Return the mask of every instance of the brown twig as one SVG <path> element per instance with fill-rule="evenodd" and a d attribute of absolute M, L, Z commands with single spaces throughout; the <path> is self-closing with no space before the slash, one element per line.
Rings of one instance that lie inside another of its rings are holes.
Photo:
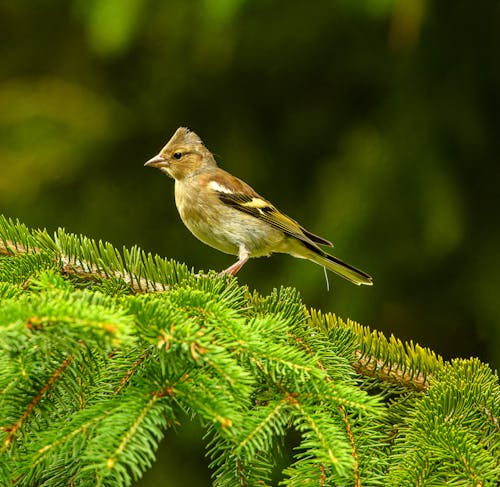
<path fill-rule="evenodd" d="M 68 276 L 74 276 L 84 280 L 90 281 L 98 279 L 108 279 L 112 278 L 124 281 L 133 291 L 138 293 L 153 292 L 162 292 L 168 290 L 168 286 L 142 278 L 136 276 L 131 274 L 118 271 L 106 272 L 101 269 L 96 265 L 92 265 L 83 260 L 72 260 L 67 256 L 61 253 L 56 255 L 56 258 L 61 265 L 61 274 Z M 9 241 L 0 241 L 0 255 L 14 256 L 25 254 L 39 254 L 42 252 L 37 248 L 26 249 L 23 245 Z"/>
<path fill-rule="evenodd" d="M 73 356 L 68 356 L 54 372 L 45 384 L 33 398 L 19 418 L 13 426 L 3 428 L 8 432 L 8 436 L 4 441 L 3 447 L 0 449 L 0 453 L 4 452 L 12 442 L 17 433 L 20 429 L 33 410 L 49 390 L 54 383 L 71 363 L 73 359 Z"/>
<path fill-rule="evenodd" d="M 413 369 L 404 371 L 400 365 L 393 363 L 389 364 L 375 357 L 365 356 L 359 349 L 356 352 L 357 360 L 352 364 L 357 373 L 364 376 L 373 377 L 379 380 L 402 386 L 419 391 L 425 392 L 429 387 L 429 378 L 421 372 L 417 372 Z"/>

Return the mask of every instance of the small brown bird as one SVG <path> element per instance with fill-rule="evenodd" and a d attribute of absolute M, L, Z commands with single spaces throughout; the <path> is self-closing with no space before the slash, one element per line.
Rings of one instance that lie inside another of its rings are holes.
<path fill-rule="evenodd" d="M 240 259 L 221 273 L 235 275 L 251 257 L 268 256 L 273 253 L 286 253 L 298 258 L 308 259 L 334 272 L 355 284 L 372 285 L 372 279 L 368 274 L 349 265 L 322 250 L 318 245 L 333 246 L 331 242 L 308 231 L 295 221 L 281 212 L 272 204 L 253 190 L 248 184 L 218 167 L 214 157 L 195 133 L 181 126 L 157 155 L 146 162 L 145 166 L 157 168 L 175 180 L 175 202 L 182 220 L 189 230 L 201 241 L 225 253 L 236 255 Z"/>

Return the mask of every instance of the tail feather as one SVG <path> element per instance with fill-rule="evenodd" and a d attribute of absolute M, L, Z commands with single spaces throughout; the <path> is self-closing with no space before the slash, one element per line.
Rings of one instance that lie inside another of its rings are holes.
<path fill-rule="evenodd" d="M 366 273 L 352 266 L 329 254 L 321 251 L 321 253 L 316 252 L 313 254 L 308 256 L 309 259 L 357 285 L 372 285 L 373 283 L 372 277 Z"/>
<path fill-rule="evenodd" d="M 308 238 L 313 242 L 322 245 L 333 247 L 333 243 L 326 239 L 310 232 L 306 229 L 304 227 L 300 226 L 300 228 L 307 238 Z"/>

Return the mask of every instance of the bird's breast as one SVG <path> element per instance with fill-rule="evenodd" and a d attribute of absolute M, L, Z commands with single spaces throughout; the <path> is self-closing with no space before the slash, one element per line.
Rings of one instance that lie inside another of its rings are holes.
<path fill-rule="evenodd" d="M 279 251 L 278 248 L 284 237 L 283 232 L 274 229 L 270 225 L 240 211 L 224 204 L 212 193 L 206 193 L 183 181 L 176 181 L 175 188 L 175 200 L 181 219 L 188 229 L 201 241 L 221 251 L 229 254 L 238 255 L 240 247 L 243 245 L 253 257 L 268 255 L 275 251 Z"/>

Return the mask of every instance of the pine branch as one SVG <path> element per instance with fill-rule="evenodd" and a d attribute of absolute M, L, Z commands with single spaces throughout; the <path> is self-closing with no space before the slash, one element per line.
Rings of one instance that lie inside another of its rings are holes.
<path fill-rule="evenodd" d="M 95 241 L 85 237 L 67 233 L 59 229 L 52 239 L 45 230 L 38 230 L 31 232 L 18 222 L 6 219 L 0 214 L 0 255 L 10 256 L 35 255 L 48 254 L 54 261 L 54 266 L 58 267 L 62 275 L 73 277 L 88 281 L 94 281 L 104 279 L 113 279 L 122 281 L 136 292 L 144 292 L 165 291 L 169 289 L 165 277 L 169 276 L 174 269 L 180 275 L 187 273 L 187 268 L 164 260 L 156 255 L 146 254 L 137 247 L 133 247 L 130 251 L 124 247 L 122 256 L 109 242 Z"/>
<path fill-rule="evenodd" d="M 500 389 L 497 375 L 476 359 L 445 362 L 430 350 L 379 333 L 352 322 L 306 308 L 295 289 L 279 289 L 264 297 L 239 285 L 234 278 L 195 277 L 184 265 L 146 254 L 137 248 L 118 250 L 110 245 L 58 230 L 55 236 L 0 218 L 0 485 L 128 485 L 152 464 L 159 441 L 186 413 L 198 417 L 207 431 L 215 486 L 270 485 L 276 465 L 276 450 L 294 430 L 299 442 L 290 465 L 281 466 L 281 485 L 365 485 L 398 486 L 431 485 L 497 485 L 500 473 Z"/>
<path fill-rule="evenodd" d="M 380 381 L 389 383 L 418 391 L 424 391 L 428 389 L 430 376 L 434 373 L 439 373 L 443 365 L 443 359 L 432 351 L 411 342 L 403 343 L 393 335 L 388 339 L 380 332 L 369 329 L 349 320 L 345 323 L 331 314 L 324 315 L 316 310 L 310 310 L 312 324 L 318 327 L 327 329 L 340 327 L 353 330 L 358 337 L 361 345 L 355 352 L 356 359 L 353 363 L 355 370 L 361 375 L 375 378 Z"/>

